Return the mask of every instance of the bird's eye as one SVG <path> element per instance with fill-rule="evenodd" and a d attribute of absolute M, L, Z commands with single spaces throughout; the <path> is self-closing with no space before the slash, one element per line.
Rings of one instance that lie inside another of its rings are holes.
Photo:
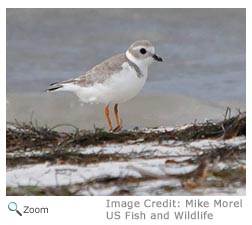
<path fill-rule="evenodd" d="M 146 53 L 146 49 L 142 48 L 140 49 L 140 53 L 144 55 Z"/>

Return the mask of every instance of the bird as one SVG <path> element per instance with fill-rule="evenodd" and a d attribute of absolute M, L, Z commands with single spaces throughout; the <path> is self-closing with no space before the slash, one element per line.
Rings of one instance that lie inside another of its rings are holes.
<path fill-rule="evenodd" d="M 67 91 L 75 93 L 83 103 L 100 103 L 105 104 L 104 111 L 108 125 L 109 131 L 114 132 L 120 131 L 122 127 L 119 115 L 118 105 L 128 101 L 135 97 L 143 87 L 147 79 L 149 66 L 155 61 L 161 62 L 164 60 L 155 53 L 155 49 L 152 43 L 148 40 L 138 40 L 130 45 L 126 52 L 111 57 L 95 66 L 84 74 L 76 78 L 70 79 L 63 81 L 51 83 L 49 88 L 47 90 L 48 92 Z M 114 104 L 114 111 L 116 126 L 114 129 L 110 117 L 110 105 Z"/>

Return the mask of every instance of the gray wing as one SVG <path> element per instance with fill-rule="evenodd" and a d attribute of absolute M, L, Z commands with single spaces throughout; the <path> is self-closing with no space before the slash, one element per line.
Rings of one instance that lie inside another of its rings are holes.
<path fill-rule="evenodd" d="M 91 86 L 95 83 L 102 83 L 107 79 L 111 77 L 114 73 L 121 70 L 122 69 L 122 65 L 125 60 L 126 57 L 125 54 L 119 54 L 108 59 L 97 65 L 90 70 L 85 74 L 77 78 L 76 84 L 77 84 L 80 86 Z"/>
<path fill-rule="evenodd" d="M 82 87 L 86 87 L 91 86 L 95 83 L 102 83 L 107 79 L 111 77 L 114 73 L 121 70 L 122 69 L 122 65 L 127 59 L 125 55 L 126 54 L 119 54 L 108 59 L 97 65 L 90 70 L 85 74 L 78 77 L 79 78 L 70 79 L 65 81 L 57 82 L 50 84 L 51 88 L 50 88 L 46 91 L 53 91 L 63 87 L 64 84 L 71 83 L 78 85 Z"/>

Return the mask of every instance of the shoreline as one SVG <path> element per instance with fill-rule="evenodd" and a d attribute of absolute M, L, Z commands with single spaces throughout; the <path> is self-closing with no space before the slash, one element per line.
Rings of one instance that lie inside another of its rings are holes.
<path fill-rule="evenodd" d="M 246 109 L 245 103 L 217 101 L 213 102 L 184 96 L 169 96 L 147 95 L 141 95 L 124 104 L 119 104 L 119 112 L 122 123 L 124 129 L 130 129 L 148 127 L 170 126 L 172 127 L 183 124 L 193 123 L 194 121 L 203 122 L 209 119 L 219 121 L 224 118 L 223 117 L 227 107 L 231 107 L 231 115 L 237 114 L 237 108 L 244 112 Z M 69 93 L 59 93 L 55 94 L 45 93 L 39 94 L 7 94 L 7 122 L 14 122 L 15 120 L 28 123 L 34 121 L 42 126 L 46 125 L 52 127 L 59 124 L 71 124 L 81 129 L 92 130 L 96 127 L 103 128 L 107 128 L 107 125 L 104 113 L 104 105 L 100 104 L 85 104 L 80 102 L 77 97 Z M 111 118 L 114 122 L 113 110 L 111 110 Z M 61 127 L 62 131 L 69 128 Z"/>

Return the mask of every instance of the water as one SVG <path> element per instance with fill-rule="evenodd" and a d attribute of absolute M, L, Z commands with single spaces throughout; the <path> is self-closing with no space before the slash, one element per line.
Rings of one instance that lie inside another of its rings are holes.
<path fill-rule="evenodd" d="M 26 108 L 28 116 L 42 106 L 38 106 L 37 96 L 53 99 L 55 95 L 46 96 L 43 92 L 51 82 L 67 79 L 83 74 L 94 65 L 115 54 L 125 52 L 129 45 L 137 39 L 150 39 L 154 44 L 157 52 L 165 61 L 151 65 L 148 81 L 140 95 L 144 96 L 185 96 L 216 104 L 224 101 L 222 110 L 231 103 L 236 106 L 245 108 L 246 92 L 245 88 L 246 80 L 245 68 L 246 64 L 246 26 L 245 22 L 246 16 L 244 9 L 7 9 L 7 98 L 10 104 L 15 104 L 15 111 L 6 110 L 12 117 L 7 115 L 7 119 L 12 120 L 14 115 L 17 119 L 22 112 L 22 106 L 19 99 L 15 97 L 16 101 L 10 101 L 12 95 L 17 96 L 24 95 L 28 98 L 33 97 L 33 101 L 30 102 L 30 109 Z M 47 115 L 51 104 L 45 103 L 44 108 Z M 59 113 L 55 108 L 54 116 Z M 202 118 L 210 115 L 203 113 Z M 62 98 L 66 98 L 63 93 Z M 183 105 L 183 101 L 178 103 Z"/>

